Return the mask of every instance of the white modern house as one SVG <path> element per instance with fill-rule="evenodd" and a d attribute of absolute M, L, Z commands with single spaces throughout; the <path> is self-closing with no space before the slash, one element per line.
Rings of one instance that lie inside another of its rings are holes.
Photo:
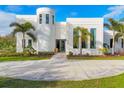
<path fill-rule="evenodd" d="M 46 8 L 38 8 L 36 11 L 36 15 L 17 15 L 16 17 L 18 22 L 22 22 L 27 21 L 31 22 L 35 27 L 36 29 L 36 31 L 32 32 L 36 36 L 37 40 L 35 43 L 27 34 L 25 42 L 27 47 L 30 43 L 31 44 L 33 48 L 39 52 L 45 51 L 50 52 L 54 51 L 56 47 L 57 48 L 59 49 L 59 52 L 65 52 L 67 55 L 69 52 L 73 52 L 73 54 L 79 54 L 80 52 L 80 44 L 78 40 L 77 41 L 77 45 L 74 45 L 74 28 L 78 26 L 81 27 L 87 28 L 90 33 L 92 34 L 93 38 L 93 40 L 90 39 L 86 42 L 82 42 L 82 53 L 84 54 L 99 55 L 103 54 L 98 50 L 101 48 L 103 48 L 103 44 L 104 42 L 108 44 L 109 45 L 112 43 L 108 42 L 111 40 L 111 36 L 110 38 L 109 35 L 108 31 L 106 32 L 103 31 L 103 27 L 104 21 L 103 23 L 103 18 L 66 18 L 66 21 L 64 22 L 56 22 L 55 17 L 56 17 L 55 12 L 53 9 L 48 8 L 44 7 Z M 22 33 L 17 33 L 16 35 L 17 39 L 16 42 L 17 48 L 17 52 L 21 52 L 23 51 L 22 44 Z"/>

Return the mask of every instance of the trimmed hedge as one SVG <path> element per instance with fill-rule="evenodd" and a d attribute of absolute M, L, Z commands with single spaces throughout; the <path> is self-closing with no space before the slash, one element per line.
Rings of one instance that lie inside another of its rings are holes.
<path fill-rule="evenodd" d="M 9 57 L 13 56 L 11 57 L 18 56 L 26 56 L 24 57 L 28 56 L 26 57 L 31 56 L 40 56 L 38 57 L 43 56 L 50 56 L 54 55 L 54 52 L 40 52 L 37 54 L 32 54 L 28 52 L 21 53 L 11 52 L 3 52 L 1 53 L 0 51 L 0 57 Z"/>
<path fill-rule="evenodd" d="M 51 56 L 55 54 L 54 52 L 38 52 L 38 56 Z"/>

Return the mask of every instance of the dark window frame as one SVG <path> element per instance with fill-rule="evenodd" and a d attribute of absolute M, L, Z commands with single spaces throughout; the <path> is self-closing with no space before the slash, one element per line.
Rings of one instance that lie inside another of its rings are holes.
<path fill-rule="evenodd" d="M 32 39 L 28 39 L 28 46 L 31 46 L 32 48 Z"/>
<path fill-rule="evenodd" d="M 121 39 L 121 48 L 124 48 L 124 39 Z"/>
<path fill-rule="evenodd" d="M 90 31 L 91 35 L 94 35 L 91 37 L 93 37 L 92 41 L 90 38 L 90 47 L 91 49 L 95 49 L 96 47 L 96 30 L 98 29 L 94 28 L 91 28 Z"/>
<path fill-rule="evenodd" d="M 55 20 L 55 18 L 53 14 L 52 17 L 52 24 L 56 23 L 54 22 Z"/>
<path fill-rule="evenodd" d="M 39 14 L 39 24 L 42 24 L 42 14 Z"/>
<path fill-rule="evenodd" d="M 50 19 L 49 21 L 50 17 L 49 19 L 49 14 L 46 14 L 46 24 L 49 24 Z"/>
<path fill-rule="evenodd" d="M 85 48 L 83 49 L 87 48 L 87 41 L 82 41 L 82 48 Z"/>
<path fill-rule="evenodd" d="M 111 37 L 110 42 L 110 48 L 113 48 L 113 39 Z"/>

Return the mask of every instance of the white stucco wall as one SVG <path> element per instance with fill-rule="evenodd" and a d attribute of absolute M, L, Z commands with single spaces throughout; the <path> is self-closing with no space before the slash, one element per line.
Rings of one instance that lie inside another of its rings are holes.
<path fill-rule="evenodd" d="M 56 39 L 66 39 L 67 37 L 66 22 L 58 22 L 60 23 L 56 23 L 55 26 L 56 34 L 55 32 L 56 36 L 55 35 Z"/>
<path fill-rule="evenodd" d="M 49 8 L 38 8 L 37 11 L 37 29 L 38 37 L 37 35 L 38 40 L 37 38 L 38 42 L 38 51 L 50 51 L 48 52 L 54 51 L 55 45 L 55 26 L 52 22 L 52 17 L 55 13 L 54 10 L 53 10 Z M 46 14 L 49 14 L 49 24 L 46 24 Z M 42 14 L 42 22 L 43 23 L 39 24 L 39 15 Z"/>
<path fill-rule="evenodd" d="M 90 31 L 91 28 L 96 28 L 96 49 L 90 49 L 90 42 L 87 49 L 82 49 L 83 54 L 87 54 L 88 53 L 93 55 L 97 55 L 101 54 L 98 50 L 103 47 L 103 18 L 68 18 L 67 17 L 66 22 L 55 22 L 55 20 L 53 25 L 52 20 L 52 16 L 53 14 L 55 18 L 55 11 L 49 8 L 38 8 L 36 11 L 36 15 L 17 15 L 17 22 L 23 23 L 24 21 L 28 21 L 30 22 L 35 26 L 36 30 L 34 33 L 37 38 L 37 42 L 34 42 L 33 45 L 34 49 L 36 49 L 38 51 L 50 51 L 48 52 L 54 51 L 54 49 L 56 46 L 56 39 L 64 39 L 66 40 L 65 45 L 66 54 L 70 53 L 68 52 L 70 51 L 74 53 L 75 54 L 79 54 L 79 49 L 74 49 L 73 46 L 73 28 L 77 27 L 78 26 L 87 28 Z M 22 46 L 22 35 L 21 33 L 17 33 L 16 38 L 17 36 L 17 52 L 21 52 L 23 51 Z M 49 14 L 49 24 L 46 24 L 46 14 Z M 39 23 L 39 15 L 42 14 L 42 24 Z M 27 40 L 31 38 L 27 36 L 26 37 Z"/>
<path fill-rule="evenodd" d="M 103 19 L 101 18 L 67 18 L 67 30 L 68 34 L 67 37 L 68 35 L 67 40 L 67 47 L 66 51 L 67 49 L 67 53 L 68 55 L 69 51 L 71 51 L 75 54 L 79 54 L 80 50 L 79 52 L 79 47 L 78 49 L 74 49 L 73 46 L 73 29 L 78 26 L 81 27 L 87 28 L 90 32 L 91 27 L 92 28 L 96 28 L 96 49 L 90 49 L 90 47 L 88 43 L 88 48 L 86 49 L 82 49 L 82 53 L 85 54 L 90 53 L 88 54 L 94 55 L 98 55 L 102 53 L 98 51 L 100 50 L 99 49 L 103 47 Z"/>
<path fill-rule="evenodd" d="M 37 23 L 36 25 L 37 19 L 36 15 L 16 15 L 16 22 L 21 23 L 21 24 L 27 21 L 32 23 L 35 28 L 37 29 Z M 16 34 L 16 38 L 17 36 L 16 41 L 16 48 L 17 52 L 22 52 L 23 51 L 22 44 L 22 38 L 23 40 L 22 33 L 20 32 Z M 36 51 L 37 47 L 37 40 L 36 42 L 32 42 L 32 46 Z M 26 47 L 28 43 L 28 39 L 31 39 L 28 35 L 25 35 L 26 43 Z M 34 34 L 37 38 L 37 31 L 33 32 L 35 31 L 30 31 L 33 33 L 34 33 Z M 34 40 L 32 40 L 32 41 L 33 41 Z"/>
<path fill-rule="evenodd" d="M 22 23 L 26 21 L 29 21 L 30 22 L 35 26 L 36 30 L 37 31 L 33 32 L 35 35 L 37 39 L 37 42 L 34 42 L 33 45 L 34 49 L 36 49 L 38 51 L 54 51 L 55 45 L 55 27 L 53 23 L 52 25 L 52 15 L 54 15 L 54 10 L 53 10 L 49 8 L 38 8 L 36 12 L 36 15 L 18 15 L 16 16 L 17 20 L 17 22 Z M 17 38 L 17 52 L 21 52 L 23 51 L 22 46 L 18 47 L 19 43 L 20 45 L 22 44 L 22 40 L 21 40 L 22 38 L 20 34 L 22 33 L 18 33 Z M 42 14 L 42 24 L 39 24 L 39 14 Z M 49 14 L 49 24 L 46 24 L 46 14 Z M 31 37 L 26 37 L 26 39 L 28 39 Z"/>
<path fill-rule="evenodd" d="M 37 32 L 38 34 L 37 38 L 38 42 L 38 51 L 54 51 L 55 45 L 55 30 L 53 26 L 47 25 L 49 26 L 45 25 L 39 25 L 38 28 Z"/>
<path fill-rule="evenodd" d="M 19 31 L 16 35 L 16 51 L 19 52 L 23 52 L 22 43 L 23 38 L 23 34 L 20 32 Z M 36 51 L 37 49 L 37 40 L 35 43 L 32 39 L 32 38 L 27 35 L 25 35 L 25 38 L 26 46 L 28 46 L 28 41 L 29 39 L 32 40 L 32 46 Z"/>
<path fill-rule="evenodd" d="M 23 52 L 22 43 L 23 36 L 21 32 L 17 32 L 19 33 L 16 33 L 16 51 L 19 52 Z"/>

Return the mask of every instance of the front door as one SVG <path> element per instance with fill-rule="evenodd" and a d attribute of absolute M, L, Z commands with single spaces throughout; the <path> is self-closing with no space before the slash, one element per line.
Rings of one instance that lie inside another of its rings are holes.
<path fill-rule="evenodd" d="M 56 48 L 58 48 L 58 51 L 61 52 L 65 52 L 65 39 L 56 39 Z"/>

